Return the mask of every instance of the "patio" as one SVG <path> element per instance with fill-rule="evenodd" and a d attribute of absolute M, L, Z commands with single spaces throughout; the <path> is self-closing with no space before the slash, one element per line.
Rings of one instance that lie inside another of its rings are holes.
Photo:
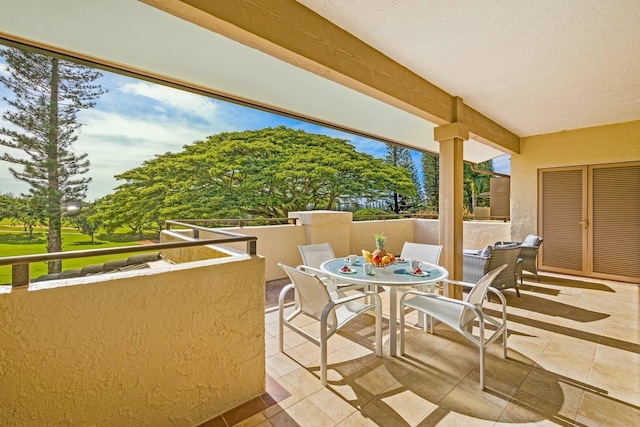
<path fill-rule="evenodd" d="M 285 339 L 286 356 L 278 352 L 277 313 L 272 308 L 282 281 L 272 281 L 267 285 L 266 340 L 267 393 L 202 425 L 206 426 L 375 425 L 510 425 L 532 423 L 539 425 L 615 426 L 636 425 L 640 422 L 640 353 L 639 290 L 638 285 L 544 273 L 538 283 L 532 275 L 526 275 L 520 299 L 511 291 L 505 291 L 509 306 L 509 359 L 500 358 L 500 342 L 494 343 L 487 357 L 487 388 L 483 393 L 478 388 L 477 350 L 459 335 L 441 325 L 436 327 L 436 334 L 432 336 L 417 330 L 410 331 L 405 356 L 389 358 L 387 346 L 383 359 L 376 358 L 371 350 L 373 321 L 366 319 L 352 325 L 329 341 L 329 387 L 321 387 L 318 377 L 318 348 L 293 333 L 287 331 Z"/>

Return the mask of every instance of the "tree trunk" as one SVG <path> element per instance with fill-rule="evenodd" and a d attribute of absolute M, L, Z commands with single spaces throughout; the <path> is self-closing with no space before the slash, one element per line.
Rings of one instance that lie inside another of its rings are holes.
<path fill-rule="evenodd" d="M 61 198 L 59 178 L 58 141 L 58 95 L 59 73 L 59 64 L 58 59 L 52 57 L 52 68 L 50 85 L 51 93 L 50 98 L 49 121 L 47 156 L 48 180 L 47 202 L 48 212 L 48 235 L 47 252 L 62 252 L 61 224 Z M 58 260 L 48 262 L 48 274 L 61 272 L 62 262 Z"/>

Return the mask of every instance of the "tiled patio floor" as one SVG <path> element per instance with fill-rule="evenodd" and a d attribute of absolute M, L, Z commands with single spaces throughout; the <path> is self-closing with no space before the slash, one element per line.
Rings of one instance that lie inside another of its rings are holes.
<path fill-rule="evenodd" d="M 640 426 L 640 306 L 638 285 L 541 273 L 539 282 L 526 274 L 520 298 L 511 290 L 506 291 L 509 317 L 508 359 L 502 359 L 499 341 L 492 346 L 486 361 L 487 388 L 480 392 L 478 382 L 478 360 L 476 348 L 444 325 L 438 325 L 434 336 L 415 329 L 409 332 L 405 356 L 388 357 L 388 342 L 382 359 L 372 353 L 373 319 L 367 317 L 347 327 L 345 332 L 331 338 L 329 344 L 329 385 L 325 389 L 319 382 L 319 349 L 293 332 L 285 332 L 285 355 L 278 351 L 277 311 L 266 312 L 266 359 L 268 379 L 268 394 L 208 422 L 205 426 L 485 426 L 534 425 L 591 426 Z M 487 303 L 489 311 L 498 305 Z"/>

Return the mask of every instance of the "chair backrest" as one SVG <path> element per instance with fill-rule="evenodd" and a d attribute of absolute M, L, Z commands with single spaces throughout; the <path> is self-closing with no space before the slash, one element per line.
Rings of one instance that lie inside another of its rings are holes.
<path fill-rule="evenodd" d="M 465 301 L 474 305 L 479 308 L 481 308 L 485 300 L 488 289 L 496 278 L 507 267 L 506 263 L 485 274 L 470 291 Z M 465 308 L 461 316 L 460 325 L 462 327 L 472 320 L 477 316 L 469 309 Z"/>
<path fill-rule="evenodd" d="M 314 268 L 319 269 L 322 263 L 331 259 L 335 258 L 333 250 L 329 243 L 320 243 L 322 244 L 302 245 L 297 245 L 302 258 L 302 264 Z"/>
<path fill-rule="evenodd" d="M 511 284 L 511 282 L 516 283 L 516 276 L 515 276 L 517 260 L 519 256 L 520 250 L 520 246 L 505 247 L 495 246 L 492 251 L 486 267 L 486 271 L 490 271 L 504 264 L 508 265 L 498 277 L 496 281 L 500 282 L 502 287 L 506 283 Z"/>
<path fill-rule="evenodd" d="M 279 263 L 279 266 L 283 269 L 290 279 L 293 284 L 300 310 L 307 315 L 319 321 L 321 317 L 322 312 L 327 304 L 331 301 L 331 297 L 322 281 L 316 275 Z M 337 325 L 336 312 L 332 310 L 328 318 L 328 325 L 332 328 Z"/>
<path fill-rule="evenodd" d="M 441 245 L 423 244 L 419 243 L 405 242 L 401 254 L 401 258 L 410 259 L 416 259 L 438 265 L 443 246 Z"/>

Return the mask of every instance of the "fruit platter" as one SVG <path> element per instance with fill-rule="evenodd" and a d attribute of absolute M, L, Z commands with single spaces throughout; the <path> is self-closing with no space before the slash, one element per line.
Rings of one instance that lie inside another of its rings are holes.
<path fill-rule="evenodd" d="M 371 252 L 365 249 L 362 250 L 362 254 L 365 262 L 368 262 L 372 264 L 376 267 L 387 267 L 396 263 L 396 258 L 394 254 L 389 253 L 385 250 L 386 238 L 385 234 L 380 233 L 375 235 L 375 240 L 376 248 L 374 252 Z"/>

